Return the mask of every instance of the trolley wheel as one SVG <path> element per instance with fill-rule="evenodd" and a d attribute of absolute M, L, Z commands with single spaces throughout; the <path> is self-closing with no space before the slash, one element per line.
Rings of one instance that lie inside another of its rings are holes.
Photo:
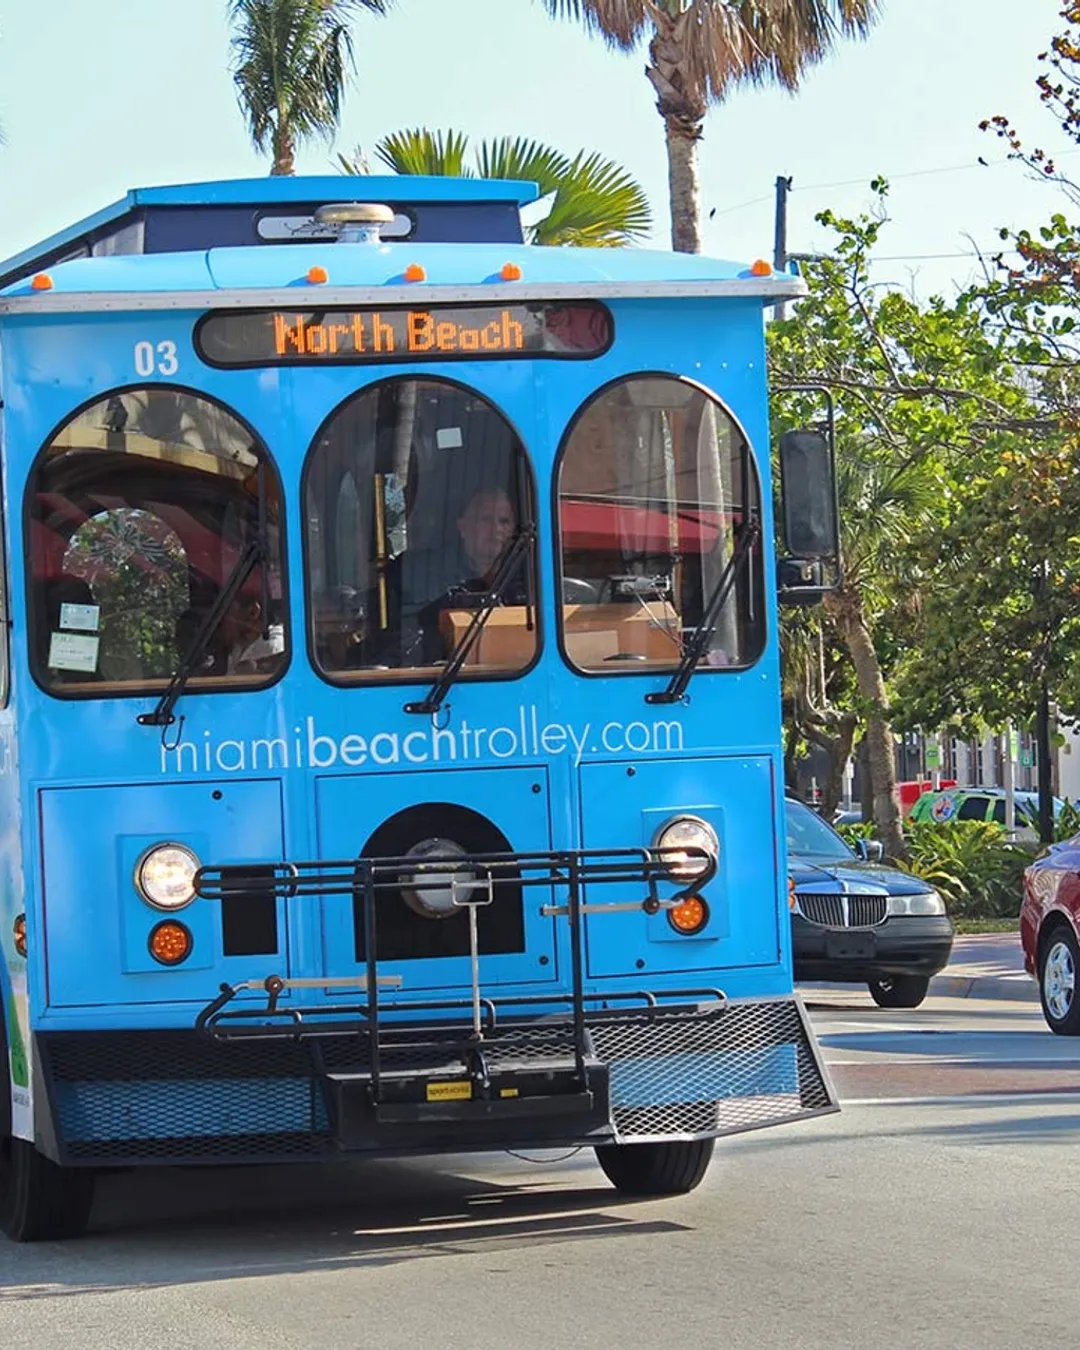
<path fill-rule="evenodd" d="M 702 1140 L 598 1146 L 595 1151 L 600 1167 L 618 1190 L 628 1195 L 657 1196 L 684 1194 L 696 1188 L 702 1180 L 712 1157 L 715 1143 L 713 1139 Z"/>
<path fill-rule="evenodd" d="M 93 1199 L 94 1175 L 90 1170 L 63 1168 L 46 1158 L 29 1142 L 12 1136 L 9 1054 L 2 1009 L 0 1009 L 0 1174 L 0 1230 L 14 1241 L 24 1242 L 78 1237 L 85 1231 Z"/>

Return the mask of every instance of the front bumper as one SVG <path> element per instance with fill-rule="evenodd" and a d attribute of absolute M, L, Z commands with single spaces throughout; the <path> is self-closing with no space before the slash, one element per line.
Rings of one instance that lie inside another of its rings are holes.
<path fill-rule="evenodd" d="M 626 1010 L 598 1009 L 585 1014 L 585 1061 L 580 1072 L 576 1062 L 574 1021 L 562 1015 L 494 1023 L 478 1052 L 469 1024 L 444 1022 L 380 1030 L 378 1092 L 374 1091 L 370 1038 L 353 1028 L 325 1028 L 308 1037 L 250 1034 L 222 1040 L 193 1031 L 39 1033 L 38 1060 L 50 1101 L 57 1162 L 79 1165 L 235 1163 L 317 1159 L 349 1153 L 389 1155 L 714 1137 L 835 1111 L 836 1102 L 799 1001 L 792 999 L 651 1004 Z"/>
<path fill-rule="evenodd" d="M 948 916 L 893 917 L 872 928 L 834 929 L 811 923 L 798 914 L 792 914 L 792 929 L 795 979 L 800 980 L 862 982 L 897 975 L 933 976 L 947 964 L 952 948 L 954 929 Z"/>

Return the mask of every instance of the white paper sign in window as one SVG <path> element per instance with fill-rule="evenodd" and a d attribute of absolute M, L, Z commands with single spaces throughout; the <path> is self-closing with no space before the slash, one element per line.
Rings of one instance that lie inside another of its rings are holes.
<path fill-rule="evenodd" d="M 100 637 L 68 632 L 52 632 L 50 642 L 48 664 L 51 669 L 94 673 L 97 669 L 98 654 Z"/>
<path fill-rule="evenodd" d="M 100 625 L 100 606 L 87 604 L 63 603 L 60 608 L 60 628 L 66 630 L 77 630 L 87 632 L 98 632 Z"/>

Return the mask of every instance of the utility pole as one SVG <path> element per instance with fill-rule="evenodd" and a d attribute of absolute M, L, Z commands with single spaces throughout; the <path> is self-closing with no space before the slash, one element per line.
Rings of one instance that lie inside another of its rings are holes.
<path fill-rule="evenodd" d="M 786 272 L 788 265 L 787 240 L 787 199 L 794 180 L 790 177 L 778 176 L 775 181 L 776 194 L 773 269 L 779 273 Z M 775 306 L 775 317 L 782 320 L 786 317 L 786 304 L 782 301 Z"/>

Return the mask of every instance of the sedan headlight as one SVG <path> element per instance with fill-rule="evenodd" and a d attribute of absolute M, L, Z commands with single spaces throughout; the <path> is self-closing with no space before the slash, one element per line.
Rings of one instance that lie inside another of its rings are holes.
<path fill-rule="evenodd" d="M 703 871 L 703 861 L 689 853 L 689 849 L 700 849 L 707 853 L 715 863 L 719 856 L 719 842 L 715 830 L 706 822 L 697 817 L 689 816 L 679 816 L 670 820 L 659 828 L 653 842 L 653 849 L 666 851 L 666 856 L 662 860 L 672 878 L 677 881 L 692 880 Z"/>
<path fill-rule="evenodd" d="M 936 891 L 908 895 L 890 895 L 887 900 L 887 916 L 892 917 L 938 916 L 946 913 L 944 901 Z"/>
<path fill-rule="evenodd" d="M 154 908 L 169 911 L 178 910 L 191 903 L 195 898 L 194 878 L 200 866 L 199 859 L 190 848 L 178 843 L 160 843 L 143 853 L 135 868 L 134 882 L 136 889 L 143 900 Z"/>

